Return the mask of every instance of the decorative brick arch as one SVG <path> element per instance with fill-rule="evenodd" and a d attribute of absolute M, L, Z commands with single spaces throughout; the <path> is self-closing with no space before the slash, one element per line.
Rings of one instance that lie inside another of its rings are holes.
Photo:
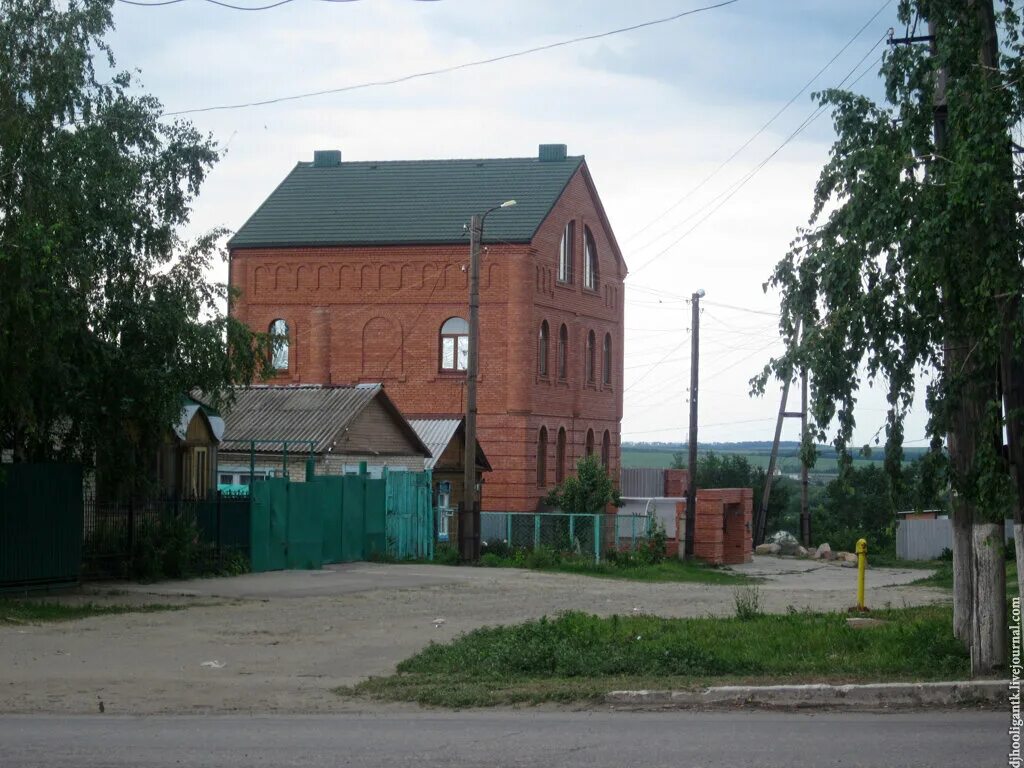
<path fill-rule="evenodd" d="M 333 267 L 326 265 L 318 267 L 317 285 L 317 289 L 321 290 L 334 289 L 338 288 L 338 282 Z"/>
<path fill-rule="evenodd" d="M 409 289 L 417 286 L 417 274 L 419 271 L 417 267 L 411 264 L 406 264 L 402 266 L 401 271 L 400 287 L 403 289 Z"/>
<path fill-rule="evenodd" d="M 294 281 L 295 277 L 290 267 L 283 265 L 276 267 L 275 274 L 275 287 L 278 291 L 283 290 L 294 290 L 296 286 Z"/>
<path fill-rule="evenodd" d="M 403 371 L 403 335 L 401 325 L 390 318 L 382 316 L 375 316 L 367 321 L 363 328 L 361 341 L 362 379 L 381 380 L 388 376 L 395 377 Z"/>
<path fill-rule="evenodd" d="M 254 281 L 255 287 L 254 289 L 255 293 L 264 293 L 270 291 L 274 288 L 274 284 L 270 269 L 262 265 L 255 270 Z"/>
<path fill-rule="evenodd" d="M 385 264 L 380 267 L 379 274 L 379 285 L 382 290 L 387 290 L 392 291 L 401 287 L 399 271 L 395 265 L 391 264 Z"/>
<path fill-rule="evenodd" d="M 359 287 L 357 279 L 357 273 L 354 267 L 348 264 L 344 264 L 339 268 L 338 287 L 341 288 L 355 289 Z"/>
<path fill-rule="evenodd" d="M 361 288 L 364 290 L 376 290 L 380 288 L 378 269 L 373 265 L 366 264 L 360 269 L 361 281 Z"/>

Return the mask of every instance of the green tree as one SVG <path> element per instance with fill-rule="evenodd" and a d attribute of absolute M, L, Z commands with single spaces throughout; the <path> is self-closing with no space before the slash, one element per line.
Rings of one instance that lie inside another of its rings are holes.
<path fill-rule="evenodd" d="M 997 389 L 999 365 L 1019 364 L 1024 344 L 1024 322 L 1020 310 L 1024 232 L 1021 177 L 1012 160 L 1010 131 L 1024 119 L 1024 50 L 1021 20 L 1013 0 L 1003 0 L 997 14 L 990 0 L 900 0 L 899 21 L 907 30 L 929 22 L 935 45 L 892 45 L 884 56 L 885 103 L 846 91 L 829 90 L 817 97 L 832 110 L 837 139 L 816 187 L 811 220 L 775 269 L 770 281 L 782 294 L 781 330 L 788 348 L 753 384 L 762 391 L 769 374 L 784 376 L 805 367 L 812 372 L 812 423 L 803 451 L 813 459 L 813 440 L 825 441 L 833 428 L 843 473 L 848 473 L 858 391 L 864 377 L 884 387 L 888 398 L 885 465 L 896 478 L 903 455 L 904 422 L 920 371 L 932 373 L 927 396 L 932 463 L 943 463 L 943 437 L 949 435 L 949 477 L 954 490 L 954 630 L 972 649 L 974 671 L 988 673 L 1005 662 L 1005 609 L 1001 556 L 1003 519 L 1020 500 L 998 445 L 1006 417 L 1021 419 L 1014 405 L 1004 415 Z"/>
<path fill-rule="evenodd" d="M 719 454 L 712 450 L 698 456 L 695 480 L 698 488 L 751 488 L 753 492 L 753 507 L 756 513 L 762 502 L 767 474 L 763 468 L 753 466 L 745 455 L 737 454 Z M 787 510 L 790 505 L 795 483 L 778 475 L 773 481 L 767 513 L 767 531 L 784 530 L 787 524 Z M 675 453 L 672 468 L 686 469 L 686 459 L 684 453 Z"/>
<path fill-rule="evenodd" d="M 226 315 L 227 289 L 208 278 L 222 233 L 214 230 L 188 243 L 181 235 L 197 192 L 219 153 L 213 141 L 185 121 L 163 119 L 158 99 L 139 91 L 130 73 L 118 70 L 105 36 L 112 29 L 111 0 L 0 0 L 0 442 L 19 461 L 73 460 L 96 464 L 100 481 L 110 488 L 142 482 L 163 431 L 179 417 L 182 394 L 199 387 L 219 404 L 232 382 L 245 383 L 267 372 L 269 341 Z"/>
<path fill-rule="evenodd" d="M 595 456 L 585 456 L 578 461 L 576 475 L 566 478 L 561 485 L 551 491 L 545 501 L 548 506 L 556 507 L 567 513 L 576 514 L 602 514 L 609 503 L 621 507 L 621 498 L 608 472 Z"/>

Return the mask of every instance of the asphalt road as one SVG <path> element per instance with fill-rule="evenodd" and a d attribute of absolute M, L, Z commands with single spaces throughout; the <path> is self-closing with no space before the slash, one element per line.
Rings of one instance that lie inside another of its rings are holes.
<path fill-rule="evenodd" d="M 359 766 L 363 767 L 504 766 L 585 767 L 672 766 L 784 768 L 842 766 L 957 768 L 1006 765 L 1008 714 L 999 712 L 931 712 L 908 714 L 787 714 L 760 712 L 697 713 L 683 712 L 638 713 L 529 711 L 420 712 L 323 716 L 192 716 L 135 718 L 103 716 L 0 716 L 0 763 L 6 768 L 64 765 L 80 767 L 232 766 Z"/>

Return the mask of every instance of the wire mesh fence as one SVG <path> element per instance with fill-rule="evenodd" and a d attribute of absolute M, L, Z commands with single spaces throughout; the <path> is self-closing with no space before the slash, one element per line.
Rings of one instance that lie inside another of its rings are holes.
<path fill-rule="evenodd" d="M 250 502 L 248 497 L 218 493 L 206 499 L 169 498 L 118 500 L 84 499 L 83 514 L 82 578 L 123 578 L 133 576 L 178 576 L 220 570 L 229 559 L 248 561 L 250 542 Z"/>
<path fill-rule="evenodd" d="M 564 554 L 570 554 L 599 561 L 610 551 L 620 552 L 633 551 L 645 546 L 654 531 L 655 516 L 649 515 L 538 513 L 481 512 L 481 537 L 484 553 L 488 550 L 534 551 L 542 548 Z"/>

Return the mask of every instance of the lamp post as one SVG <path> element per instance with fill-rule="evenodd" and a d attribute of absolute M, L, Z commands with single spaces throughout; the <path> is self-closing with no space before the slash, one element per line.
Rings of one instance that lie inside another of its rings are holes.
<path fill-rule="evenodd" d="M 477 561 L 480 554 L 480 504 L 476 491 L 476 435 L 479 317 L 479 265 L 483 228 L 487 215 L 496 210 L 510 208 L 516 205 L 516 200 L 508 200 L 480 214 L 473 214 L 470 224 L 469 315 L 467 362 L 466 378 L 467 382 L 463 496 L 459 519 L 459 548 L 460 558 L 465 561 Z"/>

